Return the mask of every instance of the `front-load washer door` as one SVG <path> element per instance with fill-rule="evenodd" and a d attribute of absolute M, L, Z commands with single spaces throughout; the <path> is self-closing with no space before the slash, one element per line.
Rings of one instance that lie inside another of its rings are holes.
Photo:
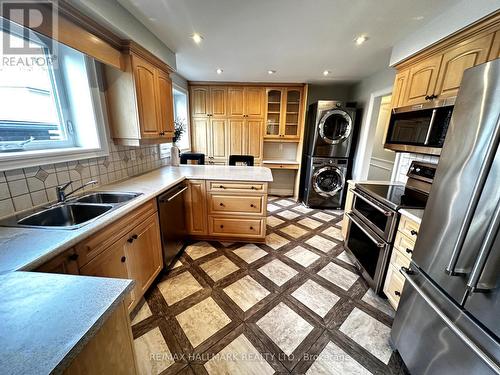
<path fill-rule="evenodd" d="M 312 187 L 316 193 L 324 197 L 330 197 L 334 196 L 344 187 L 345 181 L 345 176 L 343 172 L 338 167 L 334 166 L 323 166 L 318 169 L 313 173 L 312 180 Z"/>
<path fill-rule="evenodd" d="M 345 141 L 351 134 L 353 126 L 351 116 L 345 111 L 341 109 L 334 109 L 325 113 L 318 124 L 319 136 L 325 142 L 332 145 L 336 145 Z"/>

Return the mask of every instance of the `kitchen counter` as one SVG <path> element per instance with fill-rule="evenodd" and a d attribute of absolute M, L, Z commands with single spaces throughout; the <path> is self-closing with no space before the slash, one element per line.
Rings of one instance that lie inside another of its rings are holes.
<path fill-rule="evenodd" d="M 402 209 L 398 211 L 400 212 L 400 214 L 412 220 L 418 224 L 421 224 L 421 221 L 424 213 L 424 209 Z"/>
<path fill-rule="evenodd" d="M 115 210 L 80 228 L 72 230 L 62 229 L 49 230 L 45 229 L 9 227 L 0 227 L 0 274 L 17 270 L 27 271 L 32 270 L 111 223 L 118 219 L 139 206 L 186 179 L 245 181 L 268 182 L 273 180 L 270 169 L 263 167 L 227 166 L 185 165 L 178 167 L 164 167 L 129 179 L 98 187 L 95 191 L 111 191 L 136 192 L 143 194 Z"/>
<path fill-rule="evenodd" d="M 129 280 L 67 275 L 47 274 L 31 272 L 14 272 L 0 276 L 0 366 L 2 374 L 39 374 L 60 373 L 65 369 L 100 328 L 133 287 L 134 282 Z"/>

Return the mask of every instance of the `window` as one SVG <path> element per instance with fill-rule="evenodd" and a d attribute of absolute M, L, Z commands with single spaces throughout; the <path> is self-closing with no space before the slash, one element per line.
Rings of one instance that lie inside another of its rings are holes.
<path fill-rule="evenodd" d="M 67 46 L 53 42 L 43 36 L 30 31 L 29 36 L 30 54 L 8 55 L 2 53 L 0 67 L 0 151 L 0 170 L 39 165 L 45 157 L 50 156 L 50 162 L 58 162 L 107 155 L 107 143 L 103 126 L 103 116 L 100 95 L 97 82 L 97 66 L 93 59 Z M 11 46 L 24 44 L 23 27 L 9 22 L 0 28 L 2 42 L 8 39 Z"/>
<path fill-rule="evenodd" d="M 174 84 L 173 89 L 174 118 L 175 122 L 183 124 L 184 131 L 180 139 L 176 143 L 179 148 L 181 152 L 190 150 L 190 133 L 188 111 L 188 94 L 186 90 Z M 160 157 L 164 158 L 170 156 L 170 148 L 172 145 L 172 143 L 160 144 Z"/>

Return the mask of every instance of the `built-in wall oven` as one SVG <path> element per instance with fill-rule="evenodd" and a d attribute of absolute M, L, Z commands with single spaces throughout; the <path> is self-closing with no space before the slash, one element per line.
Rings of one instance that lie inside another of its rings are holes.
<path fill-rule="evenodd" d="M 449 98 L 441 100 L 434 100 L 427 103 L 404 107 L 394 108 L 391 115 L 390 119 L 384 147 L 390 149 L 398 151 L 413 152 L 436 155 L 440 155 L 451 118 L 452 115 L 455 98 Z"/>

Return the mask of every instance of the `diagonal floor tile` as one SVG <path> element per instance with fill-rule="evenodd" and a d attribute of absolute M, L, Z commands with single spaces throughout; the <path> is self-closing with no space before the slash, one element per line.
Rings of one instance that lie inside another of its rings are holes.
<path fill-rule="evenodd" d="M 259 352 L 245 336 L 241 334 L 228 345 L 207 362 L 203 365 L 210 375 L 232 374 L 237 375 L 260 375 L 275 374 L 274 369 L 266 362 L 264 358 Z"/>
<path fill-rule="evenodd" d="M 242 278 L 230 285 L 223 289 L 224 292 L 245 312 L 267 296 L 271 293 L 262 286 L 250 276 L 246 274 L 246 276 Z"/>
<path fill-rule="evenodd" d="M 336 264 L 330 262 L 318 272 L 318 275 L 329 281 L 335 285 L 347 291 L 357 280 L 359 276 L 352 272 Z"/>
<path fill-rule="evenodd" d="M 217 281 L 221 279 L 238 270 L 239 268 L 225 256 L 223 255 L 204 263 L 200 265 L 200 268 L 204 270 L 213 281 Z"/>
<path fill-rule="evenodd" d="M 281 286 L 289 280 L 298 274 L 298 272 L 278 259 L 276 259 L 261 267 L 257 270 L 277 285 Z"/>
<path fill-rule="evenodd" d="M 340 327 L 340 331 L 345 334 L 372 354 L 387 365 L 392 354 L 392 350 L 389 343 L 391 329 L 376 319 L 367 314 L 358 308 L 354 308 L 348 317 Z"/>
<path fill-rule="evenodd" d="M 164 298 L 168 305 L 172 305 L 202 289 L 202 287 L 189 271 L 186 271 L 174 277 L 173 277 L 159 283 L 157 286 Z"/>
<path fill-rule="evenodd" d="M 305 241 L 306 243 L 315 248 L 325 253 L 327 253 L 332 250 L 336 245 L 337 247 L 337 243 L 334 242 L 318 235 L 316 235 Z"/>
<path fill-rule="evenodd" d="M 314 209 L 309 208 L 304 206 L 305 205 L 299 205 L 301 206 L 293 207 L 292 210 L 303 213 L 308 213 L 314 210 Z"/>
<path fill-rule="evenodd" d="M 286 199 L 282 199 L 274 202 L 275 203 L 276 203 L 284 207 L 287 207 L 295 204 L 296 203 Z"/>
<path fill-rule="evenodd" d="M 136 356 L 139 375 L 143 375 L 158 374 L 165 370 L 174 363 L 172 355 L 158 327 L 157 327 L 146 333 L 134 340 L 134 345 Z"/>
<path fill-rule="evenodd" d="M 252 263 L 257 260 L 267 255 L 268 253 L 260 248 L 254 244 L 245 244 L 245 245 L 238 248 L 233 251 L 234 255 L 235 254 L 242 259 L 247 263 Z"/>
<path fill-rule="evenodd" d="M 341 229 L 334 226 L 330 226 L 329 228 L 325 229 L 322 233 L 337 240 L 342 241 L 344 240 L 341 231 Z"/>
<path fill-rule="evenodd" d="M 276 211 L 277 210 L 283 208 L 278 206 L 277 206 L 274 204 L 267 204 L 267 211 L 272 212 Z"/>
<path fill-rule="evenodd" d="M 274 233 L 273 233 L 266 235 L 266 244 L 275 250 L 276 250 L 288 244 L 290 241 Z"/>
<path fill-rule="evenodd" d="M 388 302 L 388 301 L 383 299 L 375 294 L 375 293 L 372 289 L 368 289 L 364 296 L 362 297 L 362 301 L 363 301 L 376 308 L 382 312 L 394 318 L 395 312 L 394 310 L 391 306 Z"/>
<path fill-rule="evenodd" d="M 152 316 L 152 313 L 146 301 L 144 301 L 144 303 L 139 310 L 134 318 L 131 322 L 131 325 L 134 325 L 142 321 L 151 316 Z"/>
<path fill-rule="evenodd" d="M 296 313 L 282 302 L 280 303 L 260 319 L 256 323 L 265 333 L 288 357 L 301 343 L 313 329 L 314 327 Z"/>
<path fill-rule="evenodd" d="M 350 265 L 354 265 L 353 261 L 351 260 L 346 252 L 347 251 L 343 251 L 343 252 L 339 254 L 336 258 L 343 261 L 344 262 Z"/>
<path fill-rule="evenodd" d="M 297 217 L 301 215 L 297 213 L 289 210 L 285 210 L 285 211 L 280 212 L 275 215 L 277 215 L 286 219 L 291 220 L 295 219 Z"/>
<path fill-rule="evenodd" d="M 320 316 L 324 318 L 334 305 L 339 301 L 340 297 L 339 297 L 322 286 L 311 280 L 307 280 L 304 284 L 294 291 L 291 295 Z"/>
<path fill-rule="evenodd" d="M 308 231 L 295 225 L 291 224 L 281 229 L 280 230 L 280 231 L 296 239 L 308 234 Z"/>
<path fill-rule="evenodd" d="M 190 245 L 186 247 L 185 252 L 186 253 L 194 260 L 195 260 L 216 251 L 216 249 L 208 243 L 206 242 L 199 242 L 192 245 Z"/>
<path fill-rule="evenodd" d="M 266 221 L 268 226 L 273 227 L 277 226 L 283 223 L 284 223 L 284 221 L 274 216 L 268 216 Z"/>
<path fill-rule="evenodd" d="M 326 221 L 330 221 L 334 219 L 336 217 L 329 214 L 323 212 L 319 212 L 314 214 L 311 216 L 320 220 Z"/>
<path fill-rule="evenodd" d="M 329 342 L 319 355 L 312 365 L 305 374 L 310 375 L 370 375 L 371 373 L 351 357 L 344 351 L 332 342 Z"/>
<path fill-rule="evenodd" d="M 176 318 L 182 329 L 193 347 L 195 348 L 210 337 L 219 331 L 231 322 L 230 318 L 223 311 L 211 297 L 209 297 L 181 313 L 176 316 Z"/>
<path fill-rule="evenodd" d="M 305 267 L 307 267 L 320 258 L 320 256 L 316 254 L 311 251 L 306 249 L 301 246 L 298 246 L 284 254 L 299 264 Z"/>
<path fill-rule="evenodd" d="M 311 229 L 315 229 L 320 226 L 324 224 L 323 223 L 313 219 L 307 217 L 298 221 L 297 223 L 307 227 Z"/>

